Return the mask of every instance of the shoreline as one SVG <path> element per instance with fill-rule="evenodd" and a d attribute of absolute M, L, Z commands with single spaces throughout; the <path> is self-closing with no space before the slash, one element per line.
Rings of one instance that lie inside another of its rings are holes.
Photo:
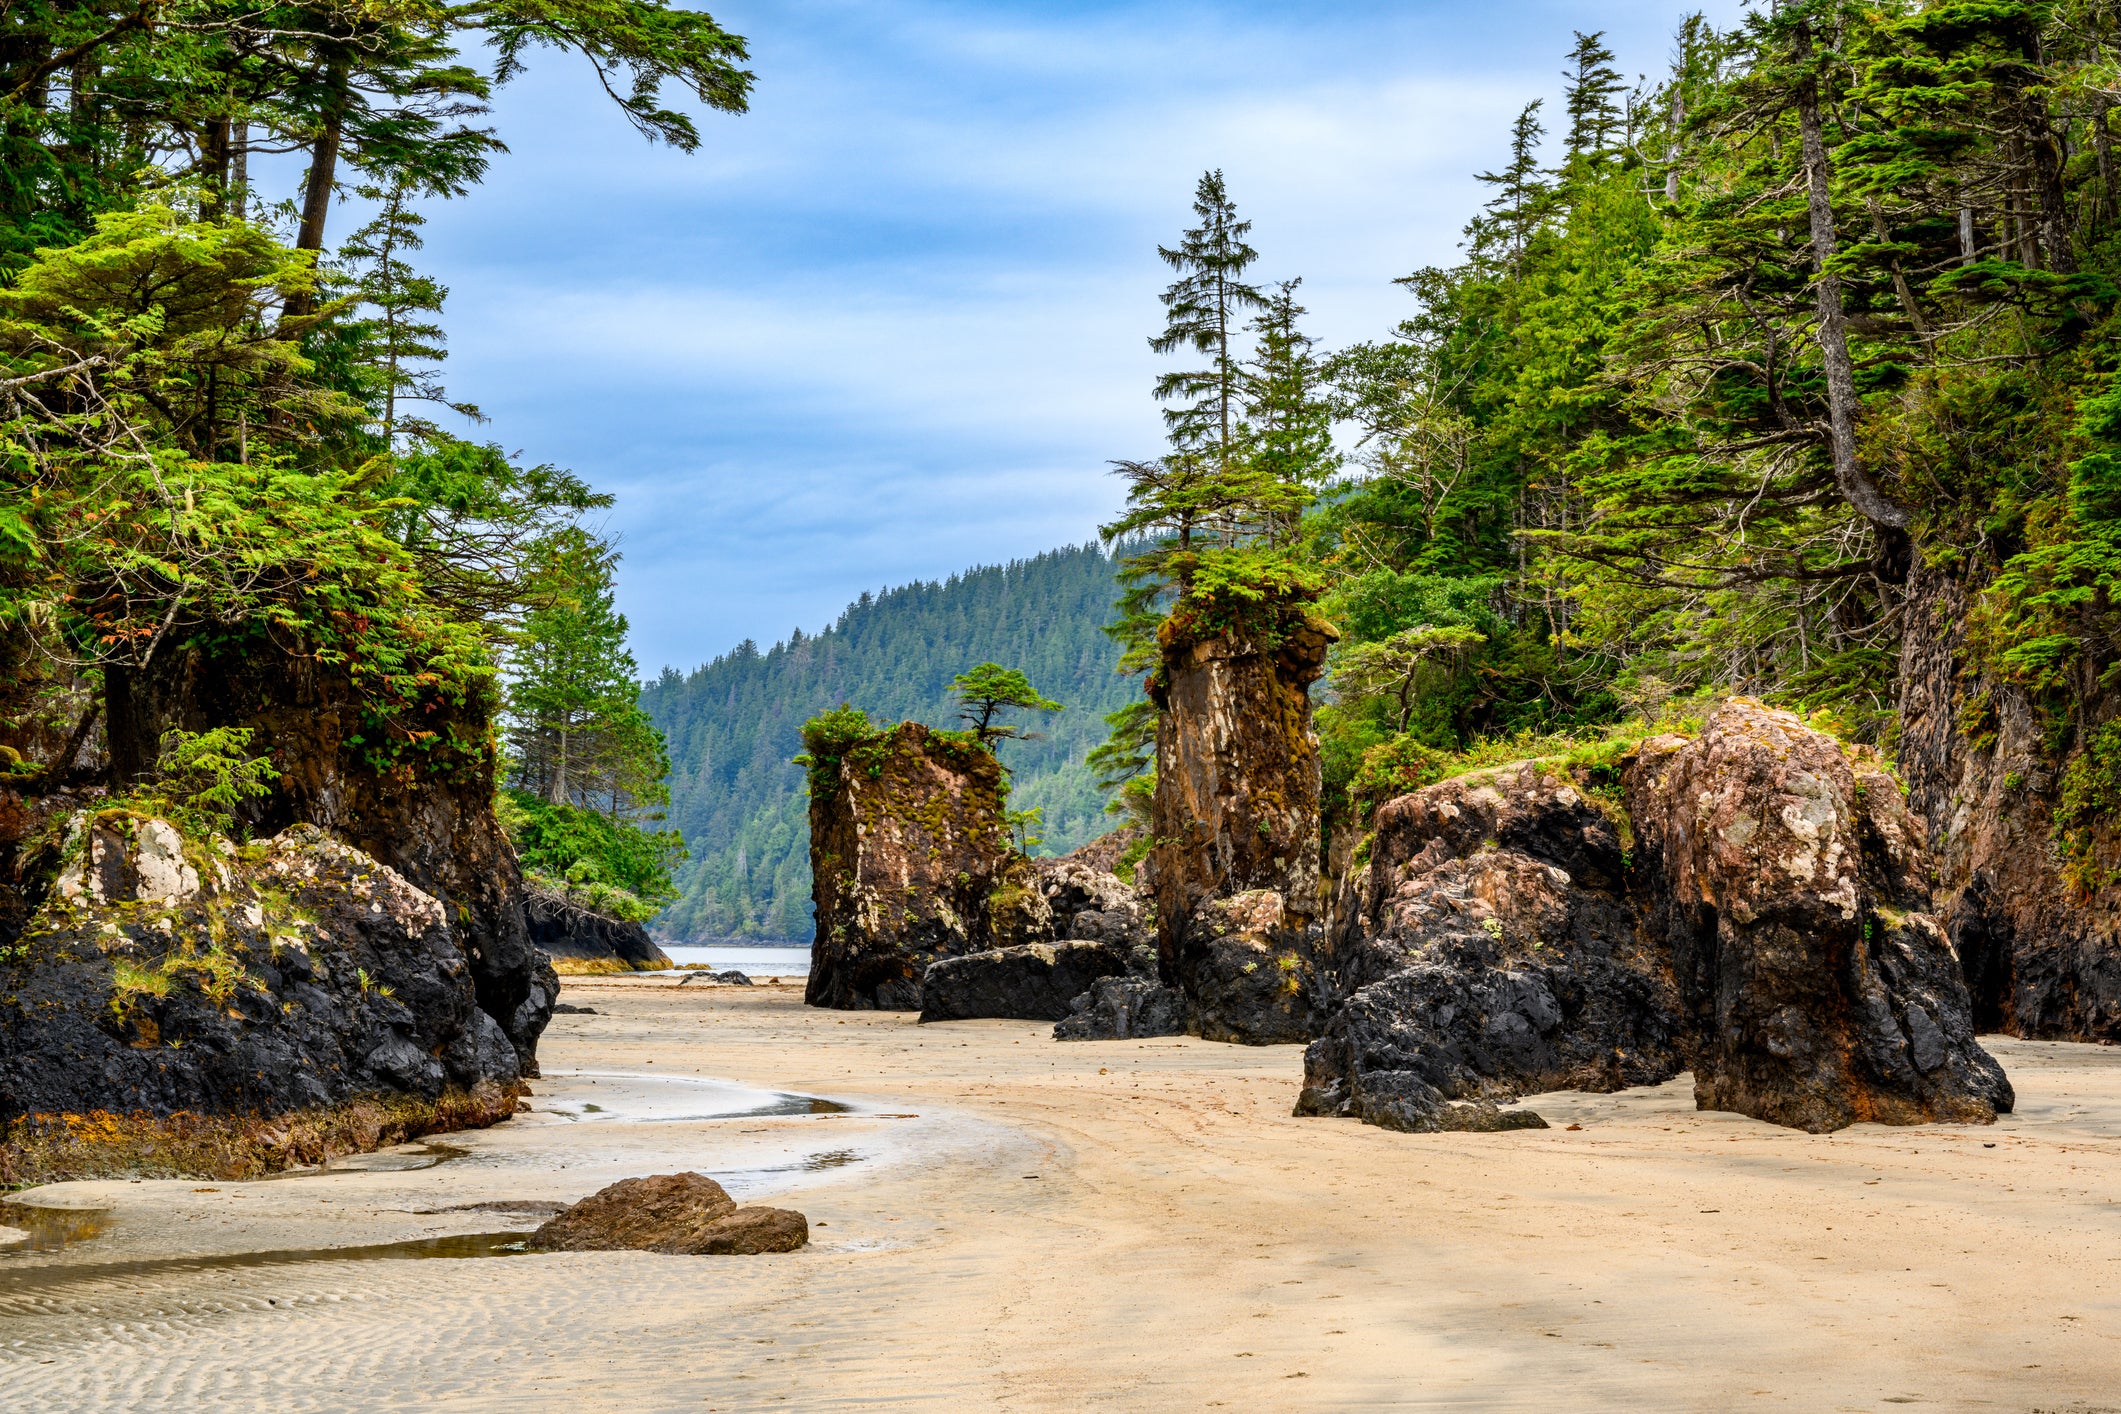
<path fill-rule="evenodd" d="M 808 1010 L 797 985 L 708 988 L 643 976 L 569 980 L 563 999 L 598 1011 L 555 1020 L 530 1114 L 449 1140 L 462 1155 L 406 1170 L 394 1151 L 318 1175 L 245 1184 L 109 1183 L 37 1191 L 36 1199 L 111 1209 L 106 1233 L 57 1252 L 0 1258 L 1 1362 L 15 1409 L 538 1409 L 1555 1409 L 1677 1408 L 2087 1407 L 2121 1378 L 2121 1301 L 2110 1289 L 2121 1246 L 2121 1050 L 1990 1038 L 2020 1090 L 2020 1112 L 1989 1128 L 1867 1126 L 1818 1137 L 1692 1108 L 1691 1085 L 1531 1098 L 1552 1130 L 1418 1136 L 1292 1114 L 1301 1047 L 1242 1048 L 1192 1040 L 1055 1043 L 1041 1022 L 915 1023 L 910 1013 Z M 627 1252 L 445 1261 L 338 1257 L 319 1251 L 513 1230 L 617 1177 L 684 1167 L 727 1175 L 732 1194 L 802 1208 L 813 1220 L 813 1247 L 778 1258 L 668 1258 Z M 851 1103 L 856 1111 L 711 1120 L 565 1117 L 595 1082 L 676 1092 L 724 1082 Z M 309 1252 L 301 1261 L 94 1277 L 99 1263 L 266 1252 Z M 17 1302 L 5 1294 L 10 1275 L 59 1264 L 81 1269 L 81 1283 Z"/>

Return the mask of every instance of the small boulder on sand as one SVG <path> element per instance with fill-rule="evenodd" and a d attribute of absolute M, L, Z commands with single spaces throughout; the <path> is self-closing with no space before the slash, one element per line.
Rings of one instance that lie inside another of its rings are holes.
<path fill-rule="evenodd" d="M 530 1235 L 528 1247 L 542 1251 L 638 1250 L 681 1255 L 754 1254 L 797 1250 L 809 1241 L 806 1217 L 792 1210 L 753 1206 L 739 1207 L 719 1184 L 703 1175 L 688 1172 L 620 1180 L 561 1212 Z"/>

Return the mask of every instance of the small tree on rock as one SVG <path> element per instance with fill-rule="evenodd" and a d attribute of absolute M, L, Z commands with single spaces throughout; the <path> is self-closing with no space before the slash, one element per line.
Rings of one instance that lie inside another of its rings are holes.
<path fill-rule="evenodd" d="M 1062 711 L 1062 704 L 1048 699 L 1034 689 L 1020 670 L 1007 669 L 989 661 L 953 678 L 952 689 L 960 701 L 959 720 L 966 722 L 983 746 L 1000 739 L 1035 739 L 1035 735 L 1016 726 L 996 724 L 996 717 L 1008 710 Z"/>

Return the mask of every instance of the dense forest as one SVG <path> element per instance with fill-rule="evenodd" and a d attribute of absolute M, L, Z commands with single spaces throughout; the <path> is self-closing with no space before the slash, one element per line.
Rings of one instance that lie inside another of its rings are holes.
<path fill-rule="evenodd" d="M 1115 674 L 1119 650 L 1103 632 L 1115 593 L 1113 560 L 1092 545 L 864 595 L 822 633 L 792 637 L 762 652 L 750 641 L 687 676 L 668 669 L 642 693 L 642 706 L 668 738 L 671 758 L 669 822 L 683 834 L 693 858 L 678 871 L 680 897 L 657 926 L 678 939 L 737 937 L 809 939 L 811 931 L 807 806 L 802 768 L 793 764 L 804 719 L 847 701 L 879 721 L 913 720 L 958 727 L 952 677 L 991 659 L 1015 668 L 1064 709 L 1029 724 L 1043 739 L 998 742 L 997 751 L 1012 773 L 1011 808 L 1038 811 L 1045 852 L 1063 852 L 1113 827 L 1084 758 L 1104 734 L 1103 716 L 1121 706 L 1137 685 Z"/>
<path fill-rule="evenodd" d="M 1356 827 L 1374 802 L 1470 760 L 1529 754 L 1685 716 L 1709 695 L 1742 690 L 1794 707 L 1843 736 L 1901 753 L 1911 692 L 1923 700 L 1929 791 L 1949 818 L 1946 761 L 1994 747 L 2001 722 L 2033 721 L 2040 751 L 2003 780 L 2042 801 L 2076 888 L 2102 886 L 2100 833 L 2121 798 L 2121 726 L 2113 722 L 2121 561 L 2120 184 L 2113 150 L 2121 13 L 2095 0 L 1938 0 L 1925 4 L 1784 0 L 1727 31 L 1685 19 L 1662 78 L 1630 86 L 1598 34 L 1576 34 L 1561 113 L 1530 103 L 1505 134 L 1457 262 L 1402 277 L 1405 316 L 1376 340 L 1326 351 L 1302 335 L 1298 283 L 1272 282 L 1220 171 L 1201 178 L 1194 226 L 1160 255 L 1176 273 L 1152 347 L 1184 362 L 1155 386 L 1170 428 L 1161 454 L 1120 463 L 1130 504 L 1107 533 L 1154 538 L 1128 565 L 1120 632 L 1134 666 L 1153 674 L 1160 630 L 1231 629 L 1268 638 L 1314 612 L 1341 632 L 1319 714 L 1331 817 Z M 1099 761 L 1114 782 L 1153 772 L 1154 708 L 1145 699 L 1120 714 Z"/>

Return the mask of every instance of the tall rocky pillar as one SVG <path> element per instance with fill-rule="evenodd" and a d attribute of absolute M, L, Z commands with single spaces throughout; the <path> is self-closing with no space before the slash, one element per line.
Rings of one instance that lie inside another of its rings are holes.
<path fill-rule="evenodd" d="M 856 715 L 861 724 L 805 728 L 811 774 L 811 855 L 816 932 L 806 996 L 809 1005 L 847 1009 L 920 1010 L 922 974 L 934 961 L 1027 940 L 1046 905 L 1010 841 L 1005 819 L 1002 769 L 992 753 L 962 733 L 940 733 L 913 722 L 874 732 Z"/>
<path fill-rule="evenodd" d="M 1205 1038 L 1260 1044 L 1308 1039 L 1312 1032 L 1314 935 L 1323 913 L 1320 880 L 1321 763 L 1308 689 L 1321 673 L 1334 630 L 1293 603 L 1252 617 L 1258 627 L 1203 635 L 1184 613 L 1167 620 L 1159 635 L 1163 661 L 1149 688 L 1159 706 L 1158 781 L 1152 809 L 1157 845 L 1150 858 L 1163 980 L 1185 993 L 1193 1024 Z"/>
<path fill-rule="evenodd" d="M 2043 707 L 2019 688 L 1982 671 L 1966 636 L 1974 595 L 1955 567 L 1930 566 L 1918 554 L 1908 587 L 1901 667 L 1901 738 L 1897 754 L 1912 809 L 1923 822 L 1935 875 L 1935 904 L 1964 966 L 1979 1029 L 2044 1039 L 2121 1041 L 2121 819 L 2076 822 L 2073 858 L 2057 840 L 2057 811 L 2071 779 L 2121 771 L 2114 754 L 2103 760 L 2094 742 L 2121 742 L 2121 693 L 2101 681 L 2101 663 L 2079 662 L 2069 687 Z"/>

